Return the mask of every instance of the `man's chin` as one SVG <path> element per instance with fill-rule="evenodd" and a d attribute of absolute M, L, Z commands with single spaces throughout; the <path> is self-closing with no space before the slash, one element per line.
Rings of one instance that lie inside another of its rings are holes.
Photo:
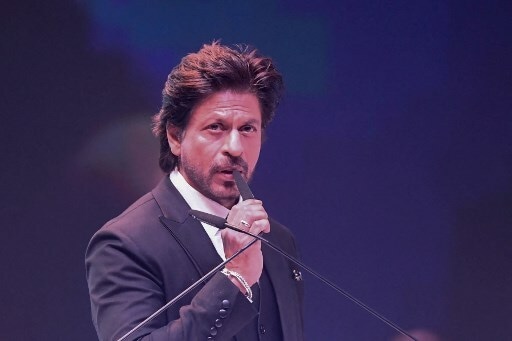
<path fill-rule="evenodd" d="M 225 188 L 221 190 L 215 190 L 211 192 L 211 194 L 210 199 L 211 199 L 226 207 L 227 207 L 231 208 L 233 205 L 237 203 L 239 198 L 239 193 L 235 186 L 234 188 L 233 185 L 231 188 L 227 189 Z"/>

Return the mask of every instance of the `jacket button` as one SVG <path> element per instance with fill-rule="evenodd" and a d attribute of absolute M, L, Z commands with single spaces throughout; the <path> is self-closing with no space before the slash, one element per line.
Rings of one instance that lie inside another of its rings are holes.
<path fill-rule="evenodd" d="M 230 307 L 230 301 L 225 299 L 225 300 L 222 301 L 222 308 L 227 309 L 231 308 Z"/>
<path fill-rule="evenodd" d="M 214 324 L 216 324 L 214 325 L 218 328 L 222 327 L 222 321 L 220 319 L 216 319 Z"/>
<path fill-rule="evenodd" d="M 260 334 L 265 334 L 266 332 L 266 330 L 263 324 L 260 324 L 259 328 Z"/>
<path fill-rule="evenodd" d="M 220 309 L 219 312 L 219 316 L 224 319 L 225 318 L 226 318 L 228 314 L 227 315 L 227 310 L 223 309 Z"/>
<path fill-rule="evenodd" d="M 211 327 L 210 330 L 210 335 L 213 336 L 217 335 L 217 328 L 215 327 Z"/>

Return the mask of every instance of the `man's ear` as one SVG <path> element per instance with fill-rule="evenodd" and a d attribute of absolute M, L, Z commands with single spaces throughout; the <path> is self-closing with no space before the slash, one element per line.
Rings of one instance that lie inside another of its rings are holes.
<path fill-rule="evenodd" d="M 170 124 L 168 124 L 166 128 L 166 131 L 168 143 L 171 151 L 173 155 L 178 156 L 180 156 L 181 152 L 181 143 L 182 135 L 183 131 L 175 126 Z"/>

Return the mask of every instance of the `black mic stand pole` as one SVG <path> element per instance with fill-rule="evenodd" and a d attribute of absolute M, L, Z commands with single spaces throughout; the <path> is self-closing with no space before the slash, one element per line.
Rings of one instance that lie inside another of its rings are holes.
<path fill-rule="evenodd" d="M 312 269 L 297 259 L 291 256 L 269 241 L 262 237 L 240 229 L 224 221 L 224 226 L 235 231 L 245 234 L 263 242 L 265 244 L 286 258 L 313 275 L 327 285 L 353 302 L 357 305 L 395 330 L 414 341 L 419 341 L 396 324 L 379 313 L 355 297 Z M 201 220 L 193 214 L 197 212 L 192 211 L 190 214 L 195 218 Z"/>
<path fill-rule="evenodd" d="M 242 230 L 228 223 L 224 220 L 223 222 L 218 221 L 219 224 L 222 224 L 226 227 L 239 232 L 253 237 L 261 241 L 280 254 L 297 265 L 304 269 L 329 286 L 346 297 L 357 305 L 395 330 L 414 341 L 418 341 L 416 339 L 396 324 L 371 308 L 367 305 L 336 285 L 301 262 L 288 254 L 264 238 Z M 234 170 L 233 175 L 236 183 L 243 200 L 249 199 L 253 199 L 254 197 L 247 183 L 238 170 Z M 190 213 L 193 217 L 208 224 L 213 224 L 206 220 L 202 220 L 198 211 L 192 210 Z M 221 228 L 216 223 L 212 225 Z"/>
<path fill-rule="evenodd" d="M 197 287 L 203 282 L 210 278 L 217 272 L 223 268 L 226 264 L 235 258 L 255 243 L 259 239 L 255 238 L 255 239 L 240 249 L 238 251 L 215 267 L 210 271 L 186 289 L 177 296 L 160 308 L 151 315 L 128 332 L 116 341 L 123 341 L 132 334 L 146 324 L 155 318 L 179 300 Z"/>

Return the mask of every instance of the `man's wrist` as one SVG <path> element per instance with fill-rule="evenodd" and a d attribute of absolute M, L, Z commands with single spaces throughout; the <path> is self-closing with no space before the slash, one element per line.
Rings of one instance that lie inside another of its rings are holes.
<path fill-rule="evenodd" d="M 252 303 L 252 291 L 249 285 L 243 276 L 237 272 L 225 268 L 220 271 L 229 278 L 242 292 L 248 300 Z"/>

